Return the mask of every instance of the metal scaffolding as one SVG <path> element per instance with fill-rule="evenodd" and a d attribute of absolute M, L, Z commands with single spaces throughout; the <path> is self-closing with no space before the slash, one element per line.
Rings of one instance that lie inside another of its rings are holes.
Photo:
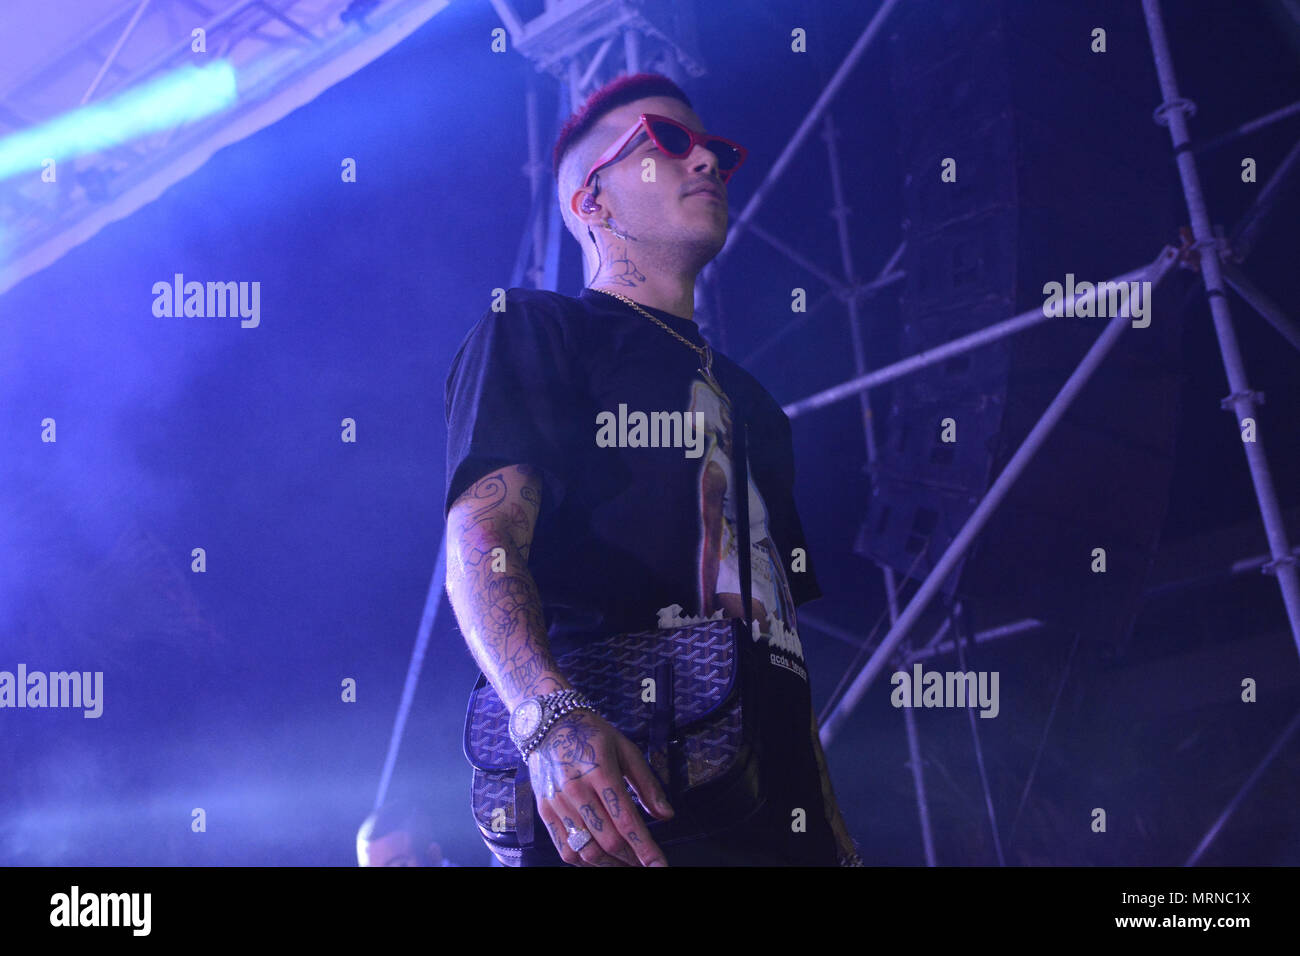
<path fill-rule="evenodd" d="M 904 249 L 901 244 L 870 282 L 858 282 L 851 252 L 836 128 L 829 109 L 836 95 L 899 3 L 883 0 L 743 210 L 734 219 L 724 248 L 701 274 L 696 293 L 702 328 L 707 328 L 709 289 L 716 295 L 716 275 L 743 235 L 750 232 L 828 286 L 830 291 L 806 313 L 749 354 L 747 360 L 767 351 L 834 298 L 845 303 L 856 376 L 784 407 L 791 419 L 857 395 L 868 461 L 875 463 L 877 450 L 869 399 L 870 389 L 1050 320 L 1039 307 L 881 368 L 869 368 L 860 304 L 897 284 L 904 276 L 896 267 Z M 1299 145 L 1265 187 L 1229 243 L 1214 238 L 1196 176 L 1194 155 L 1290 115 L 1300 104 L 1262 117 L 1194 150 L 1189 144 L 1185 116 L 1192 106 L 1178 96 L 1156 0 L 1142 0 L 1163 97 L 1155 119 L 1170 127 L 1195 241 L 1161 249 L 1150 263 L 1115 278 L 1113 282 L 1149 281 L 1154 287 L 1176 266 L 1201 269 L 1232 391 L 1223 404 L 1241 419 L 1254 416 L 1257 396 L 1249 387 L 1228 314 L 1225 283 L 1229 283 L 1294 345 L 1300 342 L 1300 329 L 1235 267 L 1220 265 L 1219 257 L 1240 262 L 1278 194 L 1281 181 L 1300 160 Z M 620 73 L 653 70 L 677 79 L 704 72 L 694 48 L 688 3 L 673 2 L 671 16 L 652 18 L 647 0 L 548 0 L 543 16 L 523 24 L 506 0 L 491 0 L 519 51 L 561 82 L 560 119 L 579 105 L 592 90 Z M 943 622 L 926 646 L 914 651 L 910 644 L 924 612 L 1053 429 L 1132 320 L 1127 301 L 1108 323 L 905 607 L 898 607 L 900 588 L 892 568 L 881 565 L 890 629 L 862 667 L 845 680 L 849 687 L 821 725 L 821 740 L 827 746 L 887 664 L 902 665 L 955 650 L 964 663 L 964 646 L 1037 630 L 1040 621 L 1023 621 L 965 638 L 955 618 Z M 826 146 L 842 275 L 817 265 L 758 226 L 753 219 L 793 157 L 819 123 Z M 536 95 L 530 92 L 526 105 L 530 159 L 523 169 L 531 182 L 533 202 L 515 264 L 514 286 L 526 279 L 538 287 L 556 288 L 560 234 L 558 210 L 550 192 L 539 140 Z M 1243 442 L 1271 552 L 1261 568 L 1277 577 L 1295 641 L 1300 651 L 1300 589 L 1297 585 L 1294 549 L 1288 543 L 1262 444 Z M 925 860 L 937 864 L 914 714 L 903 710 Z M 998 825 L 978 737 L 972 724 L 973 743 L 999 863 L 1004 862 Z M 1294 720 L 1190 860 L 1198 859 L 1232 810 L 1296 728 Z M 801 615 L 803 623 L 866 651 L 869 643 L 811 615 Z M 1073 297 L 1073 306 L 1095 297 L 1095 291 Z M 953 641 L 940 643 L 952 626 L 959 632 Z M 1033 779 L 1032 771 L 1020 801 L 1022 809 Z"/>
<path fill-rule="evenodd" d="M 203 165 L 218 150 L 272 124 L 389 50 L 448 5 L 451 0 L 373 0 L 362 17 L 351 0 L 234 0 L 202 6 L 189 0 L 119 0 L 108 14 L 77 35 L 66 46 L 0 90 L 0 146 L 10 134 L 30 133 L 49 120 L 139 89 L 154 80 L 185 67 L 228 63 L 237 78 L 237 100 L 224 110 L 130 139 L 89 155 L 69 157 L 58 166 L 59 189 L 42 180 L 41 157 L 35 157 L 30 172 L 0 182 L 0 218 L 11 253 L 0 260 L 0 294 L 52 263 L 111 223 L 124 218 Z M 205 51 L 192 50 L 196 30 L 203 30 Z"/>
<path fill-rule="evenodd" d="M 1181 248 L 1166 247 L 1151 264 L 1114 281 L 1141 279 L 1157 284 L 1176 263 L 1194 258 L 1199 262 L 1231 390 L 1222 407 L 1234 411 L 1238 422 L 1254 417 L 1258 394 L 1250 389 L 1229 315 L 1220 257 L 1230 249 L 1214 237 L 1197 175 L 1184 115 L 1194 108 L 1179 96 L 1157 0 L 1142 0 L 1164 101 L 1155 112 L 1156 121 L 1169 126 L 1195 241 Z M 1039 420 L 900 615 L 891 600 L 895 592 L 890 568 L 882 566 L 890 603 L 891 629 L 859 672 L 822 727 L 822 742 L 828 745 L 875 679 L 893 659 L 921 616 L 1038 449 L 1123 331 L 1128 310 L 1113 318 Z M 870 458 L 874 445 L 866 396 L 871 388 L 1031 326 L 1045 319 L 1042 309 L 1027 312 L 957 340 L 868 373 L 863 367 L 856 313 L 851 306 L 849 319 L 854 343 L 857 378 L 785 407 L 791 418 L 856 395 L 864 406 L 864 429 Z M 1270 559 L 1261 568 L 1277 577 L 1296 647 L 1300 652 L 1300 589 L 1297 585 L 1296 557 L 1287 537 L 1262 442 L 1242 441 L 1270 547 Z M 1294 345 L 1298 338 L 1295 323 L 1229 265 L 1231 285 Z M 914 720 L 908 718 L 906 726 L 927 863 L 935 862 Z M 1198 859 L 1225 819 L 1295 729 L 1293 725 L 1275 745 L 1188 862 Z M 990 794 L 981 759 L 981 778 L 1000 863 L 1002 856 Z M 1235 233 L 1252 239 L 1263 211 L 1254 208 Z M 1294 162 L 1295 150 L 1261 194 L 1262 206 Z M 1253 123 L 1246 124 L 1228 136 L 1242 135 L 1288 114 L 1280 111 Z M 837 172 L 831 172 L 836 201 L 832 213 L 841 223 L 844 212 Z M 846 274 L 852 283 L 846 233 L 839 229 Z M 1211 254 L 1195 256 L 1203 248 Z M 979 758 L 978 737 L 973 741 Z"/>

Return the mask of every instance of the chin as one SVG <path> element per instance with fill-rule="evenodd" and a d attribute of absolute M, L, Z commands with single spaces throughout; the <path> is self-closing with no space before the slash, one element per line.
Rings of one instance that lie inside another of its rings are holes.
<path fill-rule="evenodd" d="M 678 242 L 693 247 L 698 253 L 707 257 L 706 261 L 717 255 L 725 245 L 728 229 L 724 223 L 720 226 L 708 227 L 684 230 L 679 236 Z"/>

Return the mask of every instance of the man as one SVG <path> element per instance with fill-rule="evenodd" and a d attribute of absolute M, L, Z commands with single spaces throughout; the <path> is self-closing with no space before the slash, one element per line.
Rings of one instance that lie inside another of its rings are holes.
<path fill-rule="evenodd" d="M 437 867 L 454 865 L 444 858 L 440 846 L 432 840 L 433 824 L 430 816 L 409 803 L 395 802 L 385 805 L 368 816 L 359 829 L 356 839 L 357 864 L 362 867 Z"/>
<path fill-rule="evenodd" d="M 683 91 L 662 75 L 640 74 L 607 83 L 566 123 L 553 151 L 557 184 L 565 225 L 582 246 L 587 286 L 577 298 L 539 290 L 508 289 L 504 311 L 489 310 L 465 339 L 448 376 L 447 589 L 470 650 L 513 717 L 559 711 L 559 720 L 523 738 L 540 819 L 552 837 L 524 854 L 523 865 L 826 864 L 857 858 L 836 803 L 817 737 L 793 607 L 819 596 L 794 503 L 790 423 L 772 397 L 746 372 L 707 346 L 693 320 L 695 276 L 724 245 L 728 221 L 726 182 L 744 160 L 744 148 L 705 132 Z M 665 851 L 656 844 L 626 785 L 650 815 L 666 820 L 674 811 L 638 748 L 595 711 L 559 695 L 572 687 L 555 658 L 588 640 L 742 614 L 736 529 L 739 503 L 747 504 L 750 518 L 753 609 L 767 674 L 757 701 L 772 766 L 772 793 L 763 816 L 740 832 Z M 749 422 L 749 488 L 735 489 L 730 430 L 733 407 Z"/>

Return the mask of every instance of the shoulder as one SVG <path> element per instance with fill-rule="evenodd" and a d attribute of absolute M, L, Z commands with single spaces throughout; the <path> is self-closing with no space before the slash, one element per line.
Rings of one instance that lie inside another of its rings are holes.
<path fill-rule="evenodd" d="M 748 410 L 752 422 L 757 421 L 758 425 L 766 430 L 776 429 L 778 433 L 789 435 L 791 430 L 790 421 L 781 405 L 758 379 L 743 367 L 728 357 L 720 356 L 728 365 L 732 376 L 740 381 L 743 389 L 744 408 Z"/>
<path fill-rule="evenodd" d="M 493 311 L 497 314 L 523 316 L 537 320 L 571 324 L 586 311 L 580 299 L 549 290 L 519 287 L 513 287 L 505 290 L 502 298 Z"/>
<path fill-rule="evenodd" d="M 469 336 L 486 333 L 516 336 L 553 338 L 566 342 L 576 334 L 584 313 L 584 307 L 578 299 L 548 290 L 518 287 L 512 287 L 496 295 L 470 331 Z"/>
<path fill-rule="evenodd" d="M 522 287 L 512 287 L 504 291 L 504 299 L 508 307 L 525 311 L 558 312 L 570 312 L 579 306 L 579 301 L 575 298 L 551 290 Z"/>
<path fill-rule="evenodd" d="M 447 378 L 449 390 L 457 382 L 487 369 L 509 374 L 520 374 L 531 369 L 550 378 L 563 379 L 583 374 L 583 343 L 587 341 L 584 304 L 577 299 L 547 290 L 513 287 L 494 293 L 489 305 L 466 331 L 452 361 Z"/>

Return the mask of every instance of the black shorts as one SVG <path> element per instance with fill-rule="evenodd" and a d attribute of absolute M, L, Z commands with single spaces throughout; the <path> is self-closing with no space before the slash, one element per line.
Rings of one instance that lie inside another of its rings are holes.
<path fill-rule="evenodd" d="M 753 823 L 722 835 L 667 847 L 663 849 L 670 866 L 837 866 L 837 854 L 833 837 L 822 810 L 821 797 L 819 792 L 815 803 L 810 799 L 791 801 L 787 798 L 774 801 L 758 815 Z M 524 851 L 520 866 L 566 866 L 545 830 L 540 829 L 534 848 Z M 793 809 L 787 809 L 787 802 L 791 808 L 800 807 L 806 811 L 806 829 L 798 831 L 792 828 Z"/>

